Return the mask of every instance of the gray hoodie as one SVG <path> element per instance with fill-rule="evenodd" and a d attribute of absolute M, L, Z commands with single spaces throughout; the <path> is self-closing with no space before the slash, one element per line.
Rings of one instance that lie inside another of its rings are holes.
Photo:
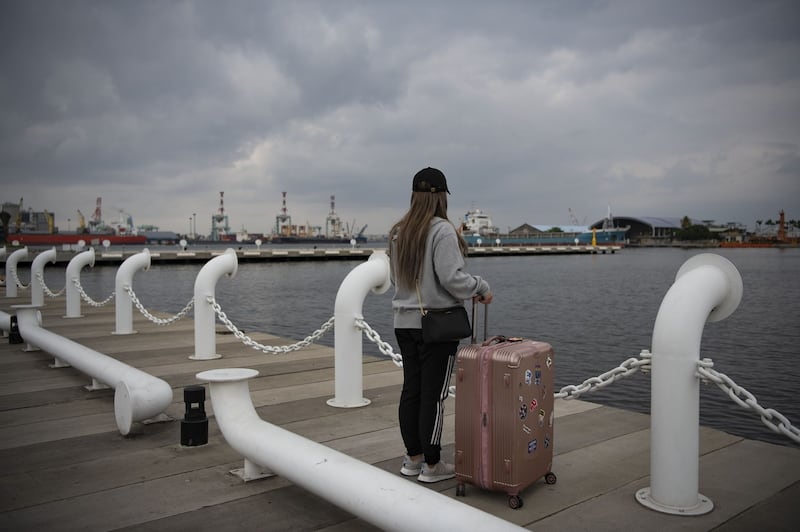
<path fill-rule="evenodd" d="M 431 222 L 425 250 L 425 258 L 419 284 L 422 304 L 424 308 L 444 308 L 463 305 L 463 301 L 477 295 L 484 295 L 490 291 L 489 284 L 479 276 L 472 275 L 464 271 L 465 261 L 458 244 L 458 236 L 454 227 L 449 221 L 436 217 Z M 395 328 L 421 328 L 421 313 L 416 288 L 399 287 L 395 282 L 395 294 L 392 302 Z M 394 281 L 396 241 L 391 241 L 392 282 Z"/>

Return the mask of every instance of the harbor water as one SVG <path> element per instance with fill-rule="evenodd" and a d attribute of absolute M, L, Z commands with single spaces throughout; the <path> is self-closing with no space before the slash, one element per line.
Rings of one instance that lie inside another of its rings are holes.
<path fill-rule="evenodd" d="M 489 307 L 489 335 L 521 336 L 551 343 L 556 353 L 556 389 L 606 372 L 650 346 L 657 311 L 680 266 L 690 257 L 710 250 L 666 248 L 627 248 L 617 254 L 501 257 L 470 257 L 466 269 L 487 279 L 496 297 Z M 740 307 L 726 320 L 705 325 L 700 358 L 712 358 L 716 370 L 725 374 L 754 395 L 762 407 L 775 409 L 800 427 L 800 403 L 795 395 L 800 381 L 800 249 L 716 249 L 712 251 L 729 259 L 742 275 L 744 291 Z M 344 277 L 360 263 L 351 261 L 242 263 L 234 277 L 221 279 L 216 287 L 217 300 L 233 323 L 245 331 L 262 331 L 298 340 L 312 333 L 333 315 L 336 293 Z M 202 264 L 155 264 L 146 272 L 136 273 L 133 290 L 147 309 L 177 312 L 192 298 L 195 277 Z M 740 407 L 713 383 L 701 387 L 700 423 L 738 435 L 785 445 L 795 445 L 788 437 L 770 431 L 753 410 Z M 580 398 L 643 413 L 650 413 L 650 377 L 639 373 Z M 391 288 L 385 295 L 368 294 L 362 311 L 366 320 L 389 344 L 396 345 L 392 327 Z M 95 300 L 105 299 L 114 289 L 116 266 L 84 268 L 81 279 L 86 292 Z M 45 269 L 45 281 L 53 291 L 64 286 L 64 269 L 52 266 Z M 384 356 L 364 337 L 364 351 L 371 356 Z M 332 330 L 319 343 L 333 346 Z M 30 274 L 21 268 L 20 278 L 26 283 Z M 483 318 L 479 318 L 479 336 L 483 336 Z"/>

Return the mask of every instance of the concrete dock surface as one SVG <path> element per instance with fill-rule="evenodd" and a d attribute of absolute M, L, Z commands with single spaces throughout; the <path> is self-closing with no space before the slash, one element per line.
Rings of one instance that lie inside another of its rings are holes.
<path fill-rule="evenodd" d="M 364 531 L 376 528 L 282 478 L 272 477 L 245 483 L 229 471 L 243 466 L 243 459 L 227 445 L 215 422 L 209 393 L 204 407 L 210 418 L 208 444 L 189 448 L 180 444 L 181 419 L 184 415 L 183 388 L 202 384 L 194 375 L 207 369 L 233 367 L 254 368 L 261 373 L 248 384 L 260 418 L 398 475 L 404 451 L 396 417 L 403 372 L 389 360 L 366 356 L 363 362 L 364 394 L 372 403 L 365 408 L 337 409 L 325 404 L 334 394 L 334 349 L 318 345 L 286 355 L 265 354 L 244 345 L 218 325 L 217 350 L 223 358 L 199 361 L 187 358 L 194 353 L 193 321 L 190 317 L 167 326 L 154 325 L 134 310 L 134 335 L 114 335 L 114 304 L 99 308 L 82 305 L 83 318 L 64 319 L 65 303 L 62 297 L 48 300 L 42 309 L 43 327 L 167 381 L 173 389 L 173 401 L 165 413 L 171 420 L 135 424 L 131 435 L 121 436 L 114 421 L 114 390 L 86 391 L 92 379 L 73 368 L 49 368 L 53 356 L 43 351 L 24 351 L 26 345 L 0 340 L 0 530 L 283 530 Z M 510 509 L 507 495 L 467 486 L 466 495 L 458 500 L 529 529 L 541 531 L 664 530 L 699 531 L 796 530 L 800 517 L 800 447 L 788 440 L 785 446 L 746 439 L 701 426 L 700 493 L 714 501 L 714 511 L 702 516 L 675 516 L 652 511 L 635 502 L 636 491 L 649 485 L 650 416 L 578 400 L 556 400 L 553 469 L 558 481 L 551 486 L 540 480 L 522 492 L 523 508 Z M 443 457 L 453 460 L 454 404 L 448 402 Z M 264 333 L 249 334 L 262 344 L 283 345 L 300 339 L 311 331 L 300 331 L 293 341 Z M 455 479 L 425 486 L 456 498 Z M 0 299 L 0 309 L 13 315 L 12 305 L 31 303 L 27 297 Z M 453 529 L 470 530 L 469 523 L 453 523 Z M 743 417 L 743 423 L 759 423 L 755 416 Z M 391 331 L 380 331 L 384 339 L 393 339 Z"/>

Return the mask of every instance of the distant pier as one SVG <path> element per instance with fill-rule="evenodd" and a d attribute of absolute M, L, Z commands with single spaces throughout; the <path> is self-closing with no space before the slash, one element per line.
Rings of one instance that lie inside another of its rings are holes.
<path fill-rule="evenodd" d="M 239 262 L 339 261 L 344 260 L 365 260 L 376 251 L 385 252 L 387 246 L 357 247 L 343 247 L 291 248 L 267 246 L 259 249 L 251 246 L 240 246 L 232 242 L 230 246 L 217 245 L 204 247 L 189 247 L 185 249 L 163 249 L 159 246 L 133 246 L 102 248 L 96 248 L 95 264 L 118 264 L 146 247 L 150 249 L 151 263 L 204 263 L 211 259 L 224 253 L 228 247 L 235 250 Z M 584 245 L 549 245 L 547 246 L 496 246 L 470 247 L 467 255 L 471 257 L 490 256 L 534 256 L 571 254 L 576 255 L 611 254 L 621 251 L 623 246 L 609 245 L 598 246 Z M 77 252 L 73 250 L 57 250 L 56 263 L 68 263 Z M 37 252 L 50 248 L 40 248 Z"/>

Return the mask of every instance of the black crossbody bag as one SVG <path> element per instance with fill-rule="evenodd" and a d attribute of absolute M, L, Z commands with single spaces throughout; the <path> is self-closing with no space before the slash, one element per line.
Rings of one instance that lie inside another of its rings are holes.
<path fill-rule="evenodd" d="M 417 283 L 417 293 L 420 306 L 423 342 L 428 343 L 458 341 L 472 335 L 472 329 L 468 315 L 464 306 L 457 306 L 440 309 L 423 309 L 419 288 L 419 283 Z"/>

